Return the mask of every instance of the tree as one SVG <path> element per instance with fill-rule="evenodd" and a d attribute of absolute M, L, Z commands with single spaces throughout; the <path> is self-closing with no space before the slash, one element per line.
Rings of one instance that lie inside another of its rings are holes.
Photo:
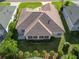
<path fill-rule="evenodd" d="M 66 1 L 65 6 L 69 6 L 70 2 L 68 1 Z"/>
<path fill-rule="evenodd" d="M 65 43 L 62 49 L 63 53 L 66 54 L 68 53 L 68 48 L 69 50 L 70 45 L 67 41 L 66 44 Z"/>
<path fill-rule="evenodd" d="M 7 38 L 6 37 L 2 43 L 1 41 L 0 48 L 0 53 L 1 55 L 7 57 L 5 56 L 10 56 L 10 55 L 14 56 L 17 55 L 18 50 L 17 46 L 17 42 L 14 40 L 8 37 Z"/>
<path fill-rule="evenodd" d="M 12 33 L 16 26 L 16 21 L 14 21 L 10 23 L 9 26 L 9 31 L 12 31 Z"/>
<path fill-rule="evenodd" d="M 12 34 L 11 38 L 14 39 L 18 39 L 18 33 L 16 29 L 15 30 L 16 25 L 16 21 L 14 21 L 10 23 L 9 27 L 9 31 L 13 33 Z"/>

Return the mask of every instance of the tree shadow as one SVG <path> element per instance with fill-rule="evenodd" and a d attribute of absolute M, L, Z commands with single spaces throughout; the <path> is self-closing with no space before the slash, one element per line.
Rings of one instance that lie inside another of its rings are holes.
<path fill-rule="evenodd" d="M 40 40 L 36 41 L 35 39 L 35 41 L 33 40 L 29 41 L 31 40 L 20 40 L 18 41 L 18 45 L 19 49 L 21 49 L 23 51 L 32 51 L 36 50 L 40 51 L 44 50 L 48 51 L 53 50 L 57 52 L 58 51 L 58 47 L 59 45 L 60 39 L 51 38 L 50 40 Z"/>

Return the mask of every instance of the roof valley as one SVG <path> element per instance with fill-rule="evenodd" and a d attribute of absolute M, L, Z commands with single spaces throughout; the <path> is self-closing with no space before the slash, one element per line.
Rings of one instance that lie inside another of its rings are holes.
<path fill-rule="evenodd" d="M 41 16 L 42 15 L 44 14 L 42 12 L 36 19 L 36 21 L 35 21 L 25 29 L 25 34 L 27 34 L 35 25 L 38 21 L 38 20 Z"/>

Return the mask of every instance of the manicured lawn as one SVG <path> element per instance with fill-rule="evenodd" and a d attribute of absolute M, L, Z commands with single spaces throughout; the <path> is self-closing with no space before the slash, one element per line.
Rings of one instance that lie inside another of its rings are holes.
<path fill-rule="evenodd" d="M 62 2 L 52 2 L 53 6 L 54 4 L 55 6 L 59 11 L 62 6 Z"/>
<path fill-rule="evenodd" d="M 64 35 L 62 35 L 59 45 L 58 50 L 60 52 L 62 52 L 62 48 L 63 48 L 65 41 L 66 43 Z"/>
<path fill-rule="evenodd" d="M 0 6 L 6 6 L 10 5 L 10 3 L 0 2 Z"/>
<path fill-rule="evenodd" d="M 24 2 L 26 3 L 21 3 L 19 7 L 22 8 L 27 8 L 25 7 L 30 8 L 34 8 L 42 6 L 43 5 L 39 2 Z"/>
<path fill-rule="evenodd" d="M 40 51 L 44 50 L 48 51 L 52 50 L 57 51 L 58 49 L 59 44 L 60 40 L 61 39 L 51 39 L 53 40 L 49 40 L 45 41 L 46 40 L 42 41 L 24 41 L 26 40 L 22 41 L 18 41 L 18 46 L 21 50 L 26 51 L 32 51 L 36 50 Z"/>
<path fill-rule="evenodd" d="M 49 51 L 52 50 L 57 51 L 61 51 L 65 42 L 69 42 L 71 45 L 72 46 L 76 44 L 76 46 L 79 46 L 79 38 L 78 34 L 79 34 L 78 32 L 70 32 L 66 22 L 62 13 L 60 10 L 60 9 L 62 6 L 62 2 L 52 2 L 52 4 L 54 4 L 58 10 L 61 18 L 61 20 L 64 26 L 65 30 L 65 34 L 62 35 L 64 36 L 60 39 L 54 39 L 56 38 L 53 39 L 52 37 L 52 40 L 46 41 L 33 41 L 21 40 L 23 41 L 19 40 L 18 42 L 18 46 L 21 50 L 26 51 L 30 51 L 39 50 L 40 51 L 45 50 Z M 20 12 L 22 8 L 27 8 L 25 7 L 31 8 L 35 8 L 42 5 L 41 3 L 35 3 L 37 4 L 33 3 L 28 4 L 30 3 L 21 3 L 20 6 Z"/>

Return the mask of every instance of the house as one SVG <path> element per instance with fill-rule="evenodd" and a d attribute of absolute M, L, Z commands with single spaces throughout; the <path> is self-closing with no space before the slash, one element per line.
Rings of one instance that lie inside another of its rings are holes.
<path fill-rule="evenodd" d="M 0 0 L 0 2 L 6 1 L 4 0 Z"/>
<path fill-rule="evenodd" d="M 11 21 L 13 21 L 12 16 L 14 16 L 14 12 L 16 8 L 16 6 L 0 6 L 0 40 L 3 39 L 8 31 L 8 27 Z"/>
<path fill-rule="evenodd" d="M 68 26 L 70 31 L 79 31 L 79 6 L 74 4 L 75 5 L 69 6 L 65 6 L 63 10 L 63 14 L 67 23 Z"/>
<path fill-rule="evenodd" d="M 16 27 L 17 30 L 19 34 L 18 38 L 21 39 L 26 39 L 33 40 L 33 39 L 37 40 L 41 39 L 39 40 L 46 39 L 50 39 L 52 35 L 53 36 L 57 38 L 61 37 L 62 33 L 66 32 L 65 31 L 63 26 L 59 15 L 57 10 L 54 5 L 48 3 L 48 4 L 45 5 L 40 8 L 39 9 L 38 11 L 36 10 L 37 11 L 33 10 L 35 11 L 31 10 L 23 9 L 17 24 Z"/>

